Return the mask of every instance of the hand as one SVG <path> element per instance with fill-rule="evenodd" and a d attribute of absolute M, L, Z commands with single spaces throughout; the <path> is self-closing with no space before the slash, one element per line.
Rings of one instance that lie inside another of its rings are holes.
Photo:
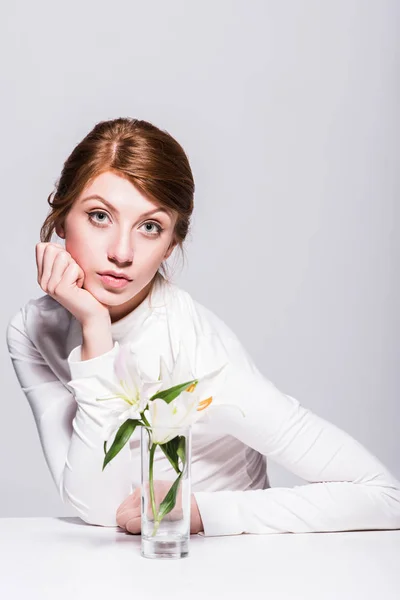
<path fill-rule="evenodd" d="M 141 533 L 141 487 L 139 486 L 134 491 L 117 509 L 116 518 L 118 526 L 133 534 L 137 534 Z M 204 530 L 203 525 L 197 503 L 193 494 L 191 495 L 191 508 L 190 533 L 195 534 Z M 157 512 L 161 503 L 171 486 L 171 482 L 163 481 L 154 481 L 154 493 Z M 176 504 L 173 510 L 164 517 L 165 520 L 174 520 L 182 518 L 182 512 L 181 493 L 180 495 L 181 488 L 179 488 Z M 152 519 L 153 515 L 150 501 L 147 512 L 148 518 Z M 146 491 L 147 496 L 149 491 Z"/>
<path fill-rule="evenodd" d="M 110 316 L 107 306 L 98 301 L 89 291 L 82 289 L 85 275 L 83 270 L 67 251 L 60 244 L 39 242 L 36 246 L 37 280 L 43 291 L 48 294 L 67 309 L 82 325 L 98 317 Z"/>

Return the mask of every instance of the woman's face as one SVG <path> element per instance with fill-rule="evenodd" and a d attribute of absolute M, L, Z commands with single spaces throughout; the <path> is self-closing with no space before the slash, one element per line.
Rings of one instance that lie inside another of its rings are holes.
<path fill-rule="evenodd" d="M 162 261 L 168 258 L 175 246 L 173 235 L 174 228 L 177 217 L 176 213 L 166 212 L 140 193 L 130 181 L 108 170 L 97 176 L 83 191 L 74 203 L 65 220 L 64 227 L 56 227 L 56 233 L 65 240 L 65 248 L 84 271 L 85 277 L 83 287 L 102 303 L 108 306 L 112 322 L 118 320 L 133 310 L 147 295 L 154 277 Z M 123 288 L 114 288 L 102 279 L 99 274 L 107 270 L 121 272 L 131 279 Z M 150 215 L 145 215 L 150 211 L 155 211 Z"/>

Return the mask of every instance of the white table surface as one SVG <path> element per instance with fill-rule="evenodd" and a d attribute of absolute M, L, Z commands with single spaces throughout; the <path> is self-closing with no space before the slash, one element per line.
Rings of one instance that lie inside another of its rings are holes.
<path fill-rule="evenodd" d="M 345 600 L 400 600 L 400 530 L 295 534 L 242 535 L 211 537 L 191 535 L 189 557 L 176 560 L 156 560 L 143 558 L 140 554 L 140 536 L 130 534 L 117 527 L 90 526 L 77 517 L 51 517 L 47 518 L 0 518 L 0 598 L 6 600 L 20 599 L 33 600 L 68 600 L 171 599 L 209 600 L 214 598 L 250 600 L 254 598 L 270 599 Z"/>

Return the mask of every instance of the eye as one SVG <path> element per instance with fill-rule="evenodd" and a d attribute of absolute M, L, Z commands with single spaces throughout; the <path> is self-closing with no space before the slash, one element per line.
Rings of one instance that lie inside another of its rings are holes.
<path fill-rule="evenodd" d="M 101 215 L 105 217 L 109 217 L 108 216 L 105 212 L 101 211 L 94 211 L 86 214 L 88 214 L 89 221 L 91 221 L 94 225 L 99 226 L 101 227 L 105 220 L 103 219 L 102 218 L 100 222 L 94 220 L 94 215 Z"/>
<path fill-rule="evenodd" d="M 148 235 L 152 237 L 158 237 L 164 229 L 161 225 L 156 222 L 151 221 L 143 224 L 142 226 L 154 226 L 157 228 L 155 233 L 148 232 L 148 229 L 147 231 Z"/>
<path fill-rule="evenodd" d="M 107 214 L 103 211 L 93 211 L 88 214 L 88 218 L 91 223 L 98 227 L 104 227 L 104 224 L 106 221 L 105 217 L 109 218 Z M 153 232 L 148 230 L 144 233 L 149 237 L 159 237 L 164 229 L 160 224 L 154 221 L 149 221 L 140 226 L 147 228 L 148 226 L 157 228 L 155 232 Z M 100 222 L 94 218 L 97 215 L 101 216 Z"/>

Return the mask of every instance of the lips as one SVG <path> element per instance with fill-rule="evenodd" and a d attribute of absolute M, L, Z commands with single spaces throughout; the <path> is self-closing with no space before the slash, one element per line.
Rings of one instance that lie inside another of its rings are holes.
<path fill-rule="evenodd" d="M 99 274 L 99 276 L 104 285 L 113 288 L 117 289 L 122 289 L 126 287 L 130 281 L 127 278 L 123 277 L 117 277 L 110 275 L 103 275 Z"/>
<path fill-rule="evenodd" d="M 98 273 L 102 276 L 106 275 L 112 277 L 116 279 L 124 279 L 128 281 L 132 281 L 131 280 L 127 275 L 123 274 L 119 274 L 111 271 L 106 271 L 108 272 Z"/>

